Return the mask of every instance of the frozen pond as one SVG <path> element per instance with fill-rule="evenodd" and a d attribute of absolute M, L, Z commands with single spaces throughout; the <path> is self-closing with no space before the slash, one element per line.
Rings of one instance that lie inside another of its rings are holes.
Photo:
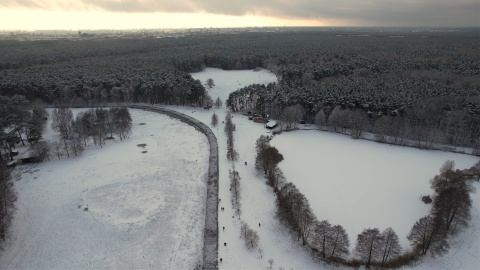
<path fill-rule="evenodd" d="M 420 196 L 432 194 L 429 181 L 438 173 L 441 166 L 446 160 L 454 160 L 458 169 L 470 168 L 480 158 L 472 156 L 438 151 L 421 150 L 414 148 L 395 146 L 362 140 L 353 140 L 348 136 L 314 130 L 286 132 L 275 137 L 272 143 L 284 155 L 284 161 L 279 164 L 289 182 L 294 183 L 307 198 L 318 219 L 327 219 L 332 224 L 341 224 L 350 236 L 350 244 L 353 249 L 357 236 L 363 229 L 377 227 L 382 231 L 391 226 L 396 232 L 404 248 L 408 247 L 409 243 L 406 237 L 416 220 L 428 213 L 430 206 L 423 203 Z"/>

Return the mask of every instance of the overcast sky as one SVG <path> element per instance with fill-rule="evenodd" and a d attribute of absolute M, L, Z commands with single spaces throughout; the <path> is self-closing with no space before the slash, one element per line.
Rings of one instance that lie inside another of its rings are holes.
<path fill-rule="evenodd" d="M 159 28 L 261 26 L 427 26 L 473 26 L 480 27 L 480 0 L 0 0 L 0 29 L 95 29 L 114 28 L 118 29 L 139 28 Z"/>

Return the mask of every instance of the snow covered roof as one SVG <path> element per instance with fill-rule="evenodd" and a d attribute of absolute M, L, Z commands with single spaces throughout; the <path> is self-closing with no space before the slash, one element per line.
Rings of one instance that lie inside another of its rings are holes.
<path fill-rule="evenodd" d="M 272 128 L 276 126 L 277 124 L 277 122 L 275 121 L 270 121 L 266 123 L 266 127 L 268 128 Z"/>
<path fill-rule="evenodd" d="M 27 149 L 21 157 L 20 159 L 26 159 L 30 158 L 35 157 L 35 156 L 31 149 L 29 149 L 31 148 Z"/>

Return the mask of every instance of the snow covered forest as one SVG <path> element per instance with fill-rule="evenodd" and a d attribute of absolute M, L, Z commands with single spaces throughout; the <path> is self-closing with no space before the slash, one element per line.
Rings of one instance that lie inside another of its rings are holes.
<path fill-rule="evenodd" d="M 298 29 L 276 33 L 265 32 L 257 33 L 240 32 L 233 34 L 186 34 L 182 37 L 130 39 L 98 38 L 75 40 L 29 41 L 0 41 L 0 96 L 23 95 L 29 100 L 40 99 L 49 103 L 87 104 L 109 102 L 140 102 L 179 105 L 209 105 L 211 101 L 201 83 L 192 79 L 188 72 L 202 71 L 206 66 L 230 70 L 265 68 L 276 74 L 279 80 L 276 84 L 247 86 L 232 94 L 226 104 L 234 111 L 255 111 L 275 117 L 282 115 L 287 107 L 300 105 L 293 119 L 330 125 L 340 129 L 355 128 L 358 134 L 366 130 L 395 138 L 395 142 L 408 138 L 424 141 L 423 147 L 428 147 L 434 142 L 475 147 L 479 148 L 480 116 L 480 56 L 477 30 L 450 31 L 426 31 L 358 29 L 338 29 L 327 31 Z"/>

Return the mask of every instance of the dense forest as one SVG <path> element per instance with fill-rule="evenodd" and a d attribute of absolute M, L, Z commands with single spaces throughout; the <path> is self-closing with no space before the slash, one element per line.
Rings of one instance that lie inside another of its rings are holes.
<path fill-rule="evenodd" d="M 317 122 L 358 136 L 363 130 L 388 135 L 378 140 L 392 140 L 415 139 L 423 141 L 425 147 L 434 142 L 468 146 L 478 146 L 480 134 L 480 53 L 478 43 L 478 30 L 446 31 L 375 29 L 311 29 L 294 28 L 276 32 L 239 32 L 228 34 L 210 33 L 159 38 L 140 38 L 136 39 L 104 38 L 40 41 L 0 41 L 0 95 L 6 96 L 21 95 L 32 101 L 38 99 L 51 103 L 70 103 L 81 104 L 123 102 L 138 102 L 183 105 L 202 105 L 211 101 L 202 83 L 193 79 L 188 73 L 202 71 L 206 66 L 230 70 L 265 68 L 275 73 L 279 79 L 277 84 L 248 86 L 231 94 L 226 104 L 234 112 L 253 111 L 289 122 L 296 121 Z"/>

